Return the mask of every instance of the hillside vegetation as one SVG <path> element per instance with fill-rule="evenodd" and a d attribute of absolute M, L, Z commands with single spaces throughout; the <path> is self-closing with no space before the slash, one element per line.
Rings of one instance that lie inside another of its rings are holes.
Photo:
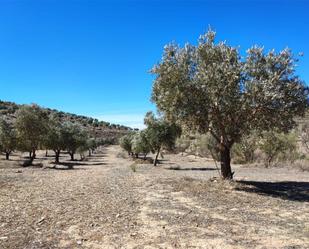
<path fill-rule="evenodd" d="M 53 114 L 60 118 L 63 122 L 67 121 L 79 124 L 89 131 L 93 136 L 99 139 L 103 139 L 116 140 L 123 135 L 132 130 L 132 128 L 117 124 L 113 124 L 105 121 L 99 121 L 98 119 L 90 117 L 75 114 L 61 111 L 55 109 L 45 108 L 41 108 L 46 111 L 48 115 Z M 12 121 L 16 119 L 16 112 L 24 105 L 19 105 L 13 102 L 5 101 L 0 100 L 0 116 Z"/>

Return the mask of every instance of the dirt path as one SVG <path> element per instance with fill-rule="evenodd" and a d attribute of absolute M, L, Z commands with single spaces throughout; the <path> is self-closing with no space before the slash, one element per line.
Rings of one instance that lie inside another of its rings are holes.
<path fill-rule="evenodd" d="M 0 248 L 167 248 L 309 248 L 309 174 L 285 169 L 251 169 L 236 167 L 239 181 L 232 184 L 208 181 L 208 179 L 218 174 L 212 162 L 190 157 L 179 158 L 173 155 L 167 156 L 162 164 L 158 167 L 146 164 L 138 165 L 134 173 L 130 167 L 133 161 L 119 157 L 120 149 L 115 145 L 101 150 L 86 161 L 74 162 L 74 170 L 67 170 L 67 156 L 62 157 L 63 165 L 57 165 L 58 169 L 26 168 L 21 169 L 14 167 L 14 161 L 8 166 L 1 161 L 0 168 Z M 47 164 L 46 158 L 40 157 L 43 165 Z"/>

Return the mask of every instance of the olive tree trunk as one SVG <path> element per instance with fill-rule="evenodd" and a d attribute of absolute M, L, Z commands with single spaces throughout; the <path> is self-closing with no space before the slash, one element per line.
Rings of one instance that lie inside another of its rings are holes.
<path fill-rule="evenodd" d="M 55 163 L 59 163 L 60 151 L 61 150 L 55 150 Z"/>
<path fill-rule="evenodd" d="M 33 150 L 29 152 L 30 160 L 29 162 L 31 166 L 33 162 L 36 157 L 36 149 L 31 149 Z"/>
<path fill-rule="evenodd" d="M 9 160 L 10 152 L 6 152 L 5 155 L 6 153 L 6 160 Z"/>
<path fill-rule="evenodd" d="M 70 158 L 71 156 L 71 161 L 74 161 L 74 152 L 69 152 Z"/>
<path fill-rule="evenodd" d="M 160 151 L 161 148 L 159 148 L 156 155 L 154 162 L 154 166 L 156 166 L 158 162 L 158 158 Z"/>
<path fill-rule="evenodd" d="M 233 174 L 231 170 L 231 165 L 230 148 L 229 148 L 226 146 L 221 146 L 220 152 L 221 170 L 221 175 L 223 179 L 233 179 Z"/>

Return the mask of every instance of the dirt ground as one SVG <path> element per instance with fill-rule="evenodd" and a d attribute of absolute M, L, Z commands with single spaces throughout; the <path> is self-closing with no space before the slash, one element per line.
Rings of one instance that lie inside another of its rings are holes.
<path fill-rule="evenodd" d="M 36 161 L 36 166 L 25 168 L 19 166 L 20 155 L 14 155 L 11 161 L 0 160 L 0 249 L 26 248 L 135 248 L 287 248 L 309 248 L 309 173 L 285 168 L 274 168 L 270 169 L 247 167 L 234 165 L 235 181 L 231 183 L 208 179 L 219 176 L 213 161 L 189 156 L 166 155 L 158 167 L 147 164 L 132 165 L 131 159 L 122 158 L 119 146 L 112 146 L 101 149 L 85 161 L 69 162 L 66 154 L 61 157 L 62 163 L 51 169 L 53 157 L 44 157 L 42 152 Z M 70 164 L 74 164 L 74 169 L 67 169 Z"/>

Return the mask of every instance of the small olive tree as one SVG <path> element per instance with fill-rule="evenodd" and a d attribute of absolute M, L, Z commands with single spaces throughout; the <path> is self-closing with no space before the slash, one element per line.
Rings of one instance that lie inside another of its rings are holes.
<path fill-rule="evenodd" d="M 120 147 L 126 151 L 127 151 L 128 155 L 130 156 L 132 153 L 132 141 L 134 134 L 135 133 L 130 133 L 128 134 L 127 134 L 120 138 L 119 141 Z"/>
<path fill-rule="evenodd" d="M 74 160 L 74 155 L 79 147 L 84 146 L 87 140 L 87 135 L 83 129 L 78 125 L 70 122 L 67 122 L 63 123 L 63 138 L 65 145 L 65 147 L 70 156 L 72 161 Z"/>
<path fill-rule="evenodd" d="M 158 157 L 160 152 L 163 147 L 170 149 L 174 148 L 177 137 L 181 136 L 181 131 L 180 127 L 173 123 L 172 124 L 162 119 L 160 119 L 156 118 L 152 112 L 148 112 L 145 117 L 144 122 L 147 127 L 145 131 L 146 136 L 149 143 L 151 147 L 151 150 L 156 153 L 156 155 L 154 161 L 154 166 L 156 166 L 158 162 Z"/>
<path fill-rule="evenodd" d="M 288 134 L 280 133 L 272 131 L 263 132 L 259 147 L 266 156 L 266 160 L 265 165 L 267 167 L 271 166 L 274 162 L 274 161 L 278 160 L 280 156 L 285 160 L 295 160 L 294 155 L 296 150 L 297 144 L 296 136 L 292 133 Z"/>
<path fill-rule="evenodd" d="M 16 149 L 17 143 L 16 132 L 14 128 L 10 123 L 3 119 L 0 119 L 0 148 L 3 153 L 5 153 L 6 159 L 7 160 L 9 160 L 9 157 L 12 151 L 13 151 Z"/>
<path fill-rule="evenodd" d="M 36 150 L 42 145 L 47 129 L 48 118 L 47 113 L 42 110 L 38 105 L 25 105 L 18 110 L 16 116 L 16 120 L 15 124 L 17 132 L 18 144 L 20 150 L 29 152 L 30 164 L 35 159 L 36 155 Z"/>
<path fill-rule="evenodd" d="M 308 105 L 308 88 L 295 73 L 295 64 L 296 60 L 290 50 L 286 49 L 278 53 L 272 51 L 265 53 L 263 48 L 255 46 L 247 50 L 246 58 L 242 57 L 237 48 L 230 46 L 224 42 L 215 43 L 215 32 L 209 30 L 206 34 L 201 36 L 196 46 L 187 44 L 183 48 L 173 44 L 165 46 L 163 54 L 162 61 L 153 67 L 152 72 L 156 76 L 153 87 L 152 98 L 159 111 L 163 113 L 166 119 L 188 126 L 192 130 L 196 130 L 202 133 L 210 132 L 220 146 L 221 175 L 223 179 L 233 179 L 230 162 L 231 161 L 230 152 L 233 144 L 239 141 L 244 135 L 248 134 L 253 130 L 270 130 L 275 128 L 280 131 L 288 131 L 295 125 L 294 116 L 303 115 Z"/>
<path fill-rule="evenodd" d="M 135 134 L 134 135 L 132 139 L 132 150 L 134 154 L 138 157 L 138 156 L 141 152 L 144 156 L 144 160 L 145 160 L 148 153 L 151 152 L 152 148 L 147 136 L 147 130 L 143 130 Z"/>

